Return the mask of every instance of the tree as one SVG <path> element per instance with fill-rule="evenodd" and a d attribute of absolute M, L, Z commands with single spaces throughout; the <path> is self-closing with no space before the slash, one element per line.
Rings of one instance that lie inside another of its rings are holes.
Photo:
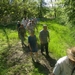
<path fill-rule="evenodd" d="M 66 12 L 69 18 L 68 20 L 73 24 L 75 24 L 75 0 L 65 0 L 64 3 L 65 8 L 65 12 Z"/>

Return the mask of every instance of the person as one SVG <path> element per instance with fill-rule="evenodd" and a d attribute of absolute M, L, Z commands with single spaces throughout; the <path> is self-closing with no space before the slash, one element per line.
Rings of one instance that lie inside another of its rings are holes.
<path fill-rule="evenodd" d="M 49 38 L 49 31 L 47 29 L 47 25 L 43 25 L 43 30 L 41 30 L 39 36 L 41 44 L 41 52 L 43 55 L 44 49 L 44 47 L 46 51 L 46 55 L 49 56 L 48 47 L 48 43 L 50 39 Z"/>
<path fill-rule="evenodd" d="M 33 19 L 36 26 L 37 23 L 37 18 L 36 17 Z"/>
<path fill-rule="evenodd" d="M 25 18 L 23 18 L 21 22 L 21 23 L 24 27 L 25 29 L 27 24 L 27 23 Z"/>
<path fill-rule="evenodd" d="M 35 27 L 37 25 L 38 21 L 36 17 L 32 20 L 34 20 Z"/>
<path fill-rule="evenodd" d="M 17 24 L 17 31 L 19 29 L 20 25 L 20 21 L 18 21 Z"/>
<path fill-rule="evenodd" d="M 19 28 L 19 35 L 21 40 L 22 46 L 22 47 L 26 46 L 24 43 L 26 31 L 22 23 Z"/>
<path fill-rule="evenodd" d="M 32 22 L 34 30 L 35 30 L 35 27 L 38 33 L 37 23 L 37 19 L 35 18 L 31 20 L 33 21 Z"/>
<path fill-rule="evenodd" d="M 53 70 L 53 74 L 51 75 L 75 75 L 75 47 L 74 47 L 67 49 L 66 53 L 67 55 L 60 58 L 55 65 L 54 69 Z"/>
<path fill-rule="evenodd" d="M 20 20 L 19 22 L 18 20 L 17 25 L 18 37 L 20 37 L 19 34 L 19 28 L 21 24 L 20 25 Z"/>
<path fill-rule="evenodd" d="M 33 53 L 35 53 L 36 59 L 37 61 L 38 57 L 38 52 L 37 43 L 37 39 L 35 35 L 34 36 L 34 31 L 31 31 L 29 36 L 28 37 L 28 44 L 31 56 L 33 59 Z"/>
<path fill-rule="evenodd" d="M 32 23 L 32 19 L 31 21 L 30 19 L 27 25 L 27 29 L 29 33 L 32 31 L 34 31 L 34 27 Z"/>

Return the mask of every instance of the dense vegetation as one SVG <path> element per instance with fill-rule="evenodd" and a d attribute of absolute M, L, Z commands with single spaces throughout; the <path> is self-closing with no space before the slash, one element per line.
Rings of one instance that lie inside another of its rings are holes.
<path fill-rule="evenodd" d="M 37 23 L 38 29 L 38 33 L 36 30 L 35 34 L 37 35 L 38 40 L 38 44 L 40 44 L 39 37 L 39 32 L 42 28 L 43 23 L 44 24 L 47 24 L 49 32 L 50 32 L 50 36 L 49 49 L 49 55 L 55 59 L 57 59 L 56 60 L 65 55 L 66 55 L 66 51 L 68 47 L 69 48 L 73 46 L 75 46 L 75 41 L 74 43 L 75 37 L 75 25 L 74 27 L 75 21 L 75 0 L 55 0 L 55 2 L 52 1 L 54 0 L 50 0 L 51 7 L 45 6 L 48 4 L 43 0 L 0 0 L 0 75 L 18 75 L 17 73 L 21 72 L 20 73 L 19 75 L 47 75 L 48 73 L 49 72 L 44 72 L 44 69 L 43 71 L 41 70 L 45 67 L 38 66 L 39 68 L 35 67 L 37 66 L 37 64 L 33 65 L 32 66 L 31 57 L 28 57 L 26 60 L 29 62 L 24 61 L 24 57 L 26 58 L 24 55 L 22 59 L 23 62 L 20 62 L 20 59 L 22 58 L 18 57 L 19 55 L 20 57 L 20 53 L 22 54 L 23 52 L 21 46 L 20 40 L 17 33 L 16 26 L 17 21 L 19 20 L 21 21 L 23 17 L 34 18 L 32 17 L 37 17 L 37 18 L 39 21 L 38 25 Z M 15 57 L 16 55 L 18 58 L 18 61 L 17 58 L 16 58 L 12 60 L 9 60 L 13 57 Z M 27 44 L 27 38 L 29 34 L 27 32 L 26 41 L 25 41 Z M 15 51 L 17 51 L 21 52 L 17 55 L 17 52 Z M 8 65 L 7 62 L 7 61 L 9 61 Z"/>
<path fill-rule="evenodd" d="M 42 29 L 42 25 L 45 24 L 47 24 L 48 28 L 50 32 L 50 37 L 49 48 L 50 56 L 51 56 L 56 59 L 60 58 L 62 56 L 66 55 L 66 49 L 71 47 L 75 45 L 74 39 L 75 41 L 75 35 L 74 37 L 75 32 L 74 28 L 71 28 L 68 26 L 67 25 L 65 26 L 59 24 L 54 20 L 48 20 L 44 19 L 44 20 L 39 22 L 37 26 L 38 26 L 38 31 L 40 31 Z M 20 47 L 16 45 L 17 44 L 21 41 L 18 39 L 18 37 L 16 28 L 16 24 L 13 25 L 3 26 L 0 27 L 0 33 L 1 31 L 0 36 L 0 43 L 1 41 L 0 46 L 0 75 L 5 75 L 3 74 L 9 75 L 13 75 L 13 73 L 15 73 L 19 71 L 22 66 L 27 68 L 31 65 L 29 64 L 29 65 L 25 63 L 17 64 L 20 63 L 16 61 L 17 65 L 17 67 L 15 64 L 15 69 L 13 69 L 14 67 L 13 62 L 12 64 L 12 60 L 10 64 L 7 64 L 7 60 L 8 60 L 10 59 L 6 59 L 9 55 L 9 58 L 15 55 L 11 55 L 14 54 L 12 53 L 16 51 L 13 51 L 16 50 Z M 43 71 L 43 74 L 41 72 L 40 74 L 38 69 L 34 67 L 33 70 L 29 71 L 30 73 L 30 75 L 35 75 L 35 72 L 37 75 L 41 75 L 39 74 L 44 75 L 45 75 Z M 35 33 L 36 33 L 38 39 L 38 43 L 40 43 L 39 40 L 38 36 L 39 34 L 40 33 L 36 31 Z M 14 50 L 10 49 L 14 46 L 15 46 L 14 48 Z M 23 75 L 26 73 L 22 71 L 21 73 L 23 73 Z M 27 39 L 28 34 L 28 32 L 26 37 Z M 16 46 L 18 47 L 16 48 L 15 48 Z M 29 63 L 33 63 L 31 62 L 30 62 Z"/>
<path fill-rule="evenodd" d="M 65 24 L 69 22 L 70 23 L 73 25 L 74 25 L 75 17 L 75 8 L 74 10 L 75 4 L 74 6 L 75 1 L 73 0 L 55 0 L 55 2 L 52 0 L 50 0 L 50 3 L 51 7 L 47 7 L 46 8 L 47 4 L 44 0 L 0 0 L 0 23 L 5 24 L 10 23 L 12 21 L 20 20 L 24 17 L 30 17 L 28 18 L 35 17 L 41 18 L 45 17 L 49 18 L 53 18 L 57 19 L 58 22 L 65 25 Z"/>

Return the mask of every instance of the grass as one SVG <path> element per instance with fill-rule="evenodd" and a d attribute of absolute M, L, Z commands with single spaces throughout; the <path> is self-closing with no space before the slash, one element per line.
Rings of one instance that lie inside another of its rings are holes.
<path fill-rule="evenodd" d="M 8 27 L 0 26 L 0 75 L 5 75 L 5 74 L 7 71 L 8 66 L 7 66 L 5 57 L 7 56 L 9 49 L 11 46 L 12 45 L 16 43 L 18 41 L 17 36 L 17 31 L 13 30 Z M 15 41 L 15 42 L 14 43 L 14 41 Z"/>
<path fill-rule="evenodd" d="M 53 21 L 48 20 L 50 21 L 46 20 L 48 21 L 40 22 L 39 28 L 38 26 L 39 30 L 43 29 L 42 28 L 42 25 L 45 24 L 47 24 L 49 32 L 50 32 L 50 38 L 49 47 L 49 51 L 52 52 L 52 56 L 57 59 L 58 59 L 63 56 L 67 54 L 66 53 L 67 48 L 69 48 L 75 45 L 74 39 L 75 41 L 74 33 L 75 35 L 74 31 L 75 32 L 74 28 L 71 28 L 70 30 L 69 26 L 66 25 L 66 26 L 61 25 L 57 23 L 55 23 L 57 22 L 53 20 Z M 37 35 L 38 35 L 38 34 L 37 33 Z"/>
<path fill-rule="evenodd" d="M 57 21 L 51 20 L 53 21 L 49 20 L 45 20 L 47 21 L 40 21 L 38 24 L 38 32 L 36 31 L 35 33 L 38 39 L 38 43 L 40 44 L 39 37 L 39 33 L 42 28 L 43 24 L 47 24 L 50 35 L 49 49 L 50 55 L 54 58 L 58 59 L 63 56 L 67 54 L 66 53 L 67 48 L 69 48 L 75 45 L 75 41 L 74 43 L 75 37 L 75 27 L 73 28 L 68 28 L 70 27 L 66 25 L 66 26 L 61 25 L 56 22 Z M 16 25 L 12 25 L 12 26 L 10 25 L 6 27 L 4 27 L 0 26 L 0 43 L 1 41 L 0 46 L 0 75 L 7 75 L 6 72 L 9 72 L 9 75 L 12 75 L 12 73 L 13 72 L 17 73 L 15 72 L 19 69 L 21 69 L 21 65 L 17 65 L 17 67 L 13 69 L 11 68 L 13 67 L 9 67 L 7 66 L 5 56 L 9 55 L 8 54 L 8 51 L 10 47 L 14 44 L 18 43 L 19 40 L 18 37 L 16 29 Z M 31 71 L 29 75 L 45 75 L 39 71 L 41 70 L 39 66 L 39 70 L 37 67 L 32 70 L 34 71 Z M 25 66 L 23 67 L 26 67 L 30 65 L 21 64 Z M 10 71 L 12 70 L 12 72 Z M 24 75 L 23 73 L 22 75 Z M 27 34 L 28 36 L 28 33 Z"/>

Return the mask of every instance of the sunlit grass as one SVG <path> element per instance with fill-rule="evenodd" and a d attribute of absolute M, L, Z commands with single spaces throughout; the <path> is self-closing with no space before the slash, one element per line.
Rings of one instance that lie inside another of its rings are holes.
<path fill-rule="evenodd" d="M 49 48 L 49 52 L 51 56 L 57 59 L 67 54 L 66 53 L 67 48 L 69 48 L 75 45 L 75 41 L 74 43 L 75 37 L 75 28 L 71 28 L 70 30 L 70 27 L 61 25 L 57 23 L 55 22 L 57 21 L 52 20 L 54 21 L 47 20 L 45 21 L 40 21 L 37 26 L 38 26 L 38 33 L 36 29 L 35 35 L 36 35 L 38 39 L 38 43 L 40 44 L 39 37 L 39 33 L 43 28 L 43 24 L 46 24 L 48 27 L 49 32 L 50 36 Z M 17 38 L 19 37 L 18 36 L 16 28 L 13 30 L 12 31 L 12 26 L 11 29 L 9 28 L 0 29 L 0 59 L 3 59 L 2 54 L 3 53 L 5 53 L 10 44 L 10 46 L 11 46 L 19 42 L 21 40 Z M 0 61 L 1 66 L 0 67 L 0 73 L 1 71 L 3 75 L 6 73 L 4 72 L 10 72 L 8 73 L 9 75 L 13 73 L 11 72 L 15 72 L 19 69 L 21 69 L 21 64 L 20 66 L 16 66 L 15 70 L 14 68 L 13 70 L 11 66 L 11 69 L 10 67 L 7 69 L 3 68 L 7 66 L 3 65 L 6 64 L 4 62 L 6 61 L 2 61 L 1 63 Z M 31 75 L 36 75 L 34 74 L 39 75 L 40 75 L 39 70 L 36 68 L 34 68 L 33 71 L 30 72 L 30 75 L 33 74 Z M 27 32 L 27 36 L 26 39 L 27 39 L 29 34 Z M 25 65 L 23 66 L 27 67 L 28 65 L 27 66 Z M 41 75 L 43 75 L 42 73 Z M 27 43 L 27 40 L 26 41 Z"/>
<path fill-rule="evenodd" d="M 54 21 L 47 20 L 45 21 L 43 21 L 39 22 L 37 26 L 38 26 L 38 32 L 36 31 L 35 33 L 38 39 L 38 43 L 40 44 L 39 37 L 39 33 L 41 29 L 42 31 L 43 27 L 42 28 L 43 24 L 45 24 L 49 27 L 48 28 L 50 35 L 49 49 L 51 53 L 52 51 L 52 54 L 56 56 L 56 58 L 58 58 L 66 54 L 66 49 L 72 46 L 74 46 L 75 42 L 74 44 L 74 33 L 75 31 L 73 27 L 73 31 L 68 28 L 70 27 L 66 26 L 65 26 L 58 24 L 53 20 Z M 2 47 L 7 46 L 8 43 L 11 44 L 15 43 L 19 41 L 17 31 L 16 30 L 12 30 L 7 28 L 6 27 L 4 31 L 2 30 L 0 30 L 1 31 L 0 36 L 0 41 L 1 43 L 0 44 L 2 49 L 4 49 Z M 28 33 L 27 34 L 28 36 Z"/>
<path fill-rule="evenodd" d="M 50 33 L 50 38 L 49 47 L 49 51 L 52 52 L 52 56 L 56 58 L 59 58 L 67 54 L 66 53 L 67 48 L 69 48 L 75 45 L 74 40 L 74 39 L 73 35 L 75 31 L 74 29 L 73 31 L 71 30 L 70 29 L 68 26 L 64 26 L 59 24 L 54 21 L 46 21 L 44 22 L 40 22 L 39 28 L 38 26 L 39 31 L 43 28 L 42 25 L 45 24 L 48 26 L 48 29 Z M 73 34 L 71 35 L 72 32 Z"/>

